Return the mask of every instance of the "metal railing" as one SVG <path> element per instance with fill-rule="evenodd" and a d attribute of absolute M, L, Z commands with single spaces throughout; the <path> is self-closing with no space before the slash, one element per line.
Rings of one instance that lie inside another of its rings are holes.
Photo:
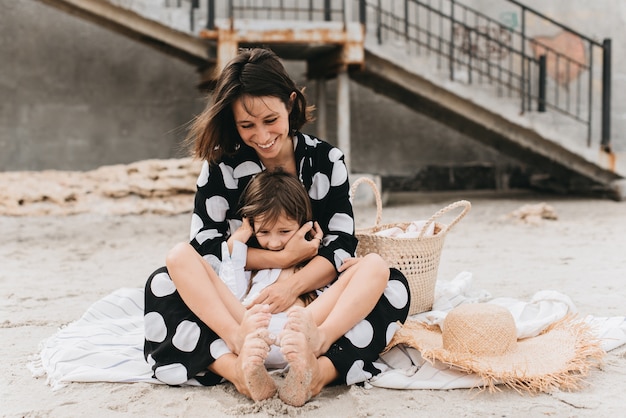
<path fill-rule="evenodd" d="M 435 54 L 437 68 L 447 71 L 450 79 L 458 82 L 464 77 L 467 84 L 489 83 L 496 86 L 496 95 L 520 98 L 520 113 L 556 111 L 586 126 L 587 146 L 591 145 L 594 129 L 599 132 L 601 148 L 610 152 L 611 118 L 611 40 L 596 41 L 515 0 L 505 0 L 519 11 L 507 19 L 496 19 L 453 0 L 230 0 L 226 1 L 206 0 L 191 0 L 190 17 L 193 27 L 194 15 L 203 7 L 206 12 L 206 29 L 215 29 L 215 17 L 242 19 L 330 21 L 346 21 L 352 19 L 351 11 L 355 10 L 359 20 L 369 31 L 373 29 L 380 44 L 392 41 L 402 41 L 408 55 Z M 558 32 L 577 45 L 577 51 L 563 50 L 546 38 L 530 34 L 526 24 L 530 18 L 542 25 L 547 33 Z M 183 0 L 167 0 L 170 6 L 182 7 Z M 593 61 L 598 50 L 602 58 L 600 63 Z M 599 94 L 595 86 L 597 80 L 601 86 Z"/>
<path fill-rule="evenodd" d="M 391 40 L 402 40 L 409 55 L 437 54 L 436 66 L 447 71 L 451 80 L 459 81 L 458 73 L 462 71 L 466 84 L 483 83 L 496 84 L 497 95 L 519 96 L 521 113 L 533 111 L 544 112 L 551 109 L 587 126 L 587 145 L 590 146 L 594 124 L 594 108 L 601 102 L 600 121 L 600 141 L 602 149 L 610 151 L 611 40 L 598 42 L 514 0 L 506 0 L 519 9 L 519 29 L 511 22 L 504 22 L 452 0 L 408 0 L 396 1 L 368 0 L 360 9 L 360 21 L 367 26 L 374 25 L 379 44 L 383 44 Z M 554 39 L 529 35 L 526 23 L 529 17 L 543 24 L 547 31 L 557 31 L 578 47 L 577 51 L 564 50 L 555 46 Z M 594 79 L 600 79 L 602 92 L 594 94 Z M 602 63 L 593 62 L 596 49 L 601 53 Z"/>

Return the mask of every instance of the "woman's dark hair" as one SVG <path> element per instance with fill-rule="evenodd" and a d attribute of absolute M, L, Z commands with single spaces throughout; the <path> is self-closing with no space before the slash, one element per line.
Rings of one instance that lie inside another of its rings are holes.
<path fill-rule="evenodd" d="M 242 207 L 239 211 L 240 215 L 249 219 L 252 226 L 255 218 L 261 217 L 266 224 L 270 226 L 277 221 L 280 216 L 285 216 L 296 221 L 301 226 L 308 221 L 312 221 L 312 211 L 310 199 L 306 190 L 302 184 L 296 177 L 281 170 L 265 170 L 257 175 L 249 182 L 241 196 Z"/>
<path fill-rule="evenodd" d="M 260 97 L 271 96 L 280 99 L 290 111 L 289 116 L 289 127 L 292 132 L 300 129 L 303 125 L 311 120 L 311 108 L 307 107 L 306 98 L 290 77 L 278 57 L 271 50 L 256 48 L 258 49 L 243 50 L 223 69 L 218 79 L 212 102 L 192 123 L 186 142 L 191 146 L 193 155 L 198 158 L 212 162 L 221 161 L 222 155 L 233 155 L 243 142 L 237 131 L 232 108 L 235 101 L 244 96 Z M 293 92 L 296 96 L 291 104 L 290 97 Z"/>

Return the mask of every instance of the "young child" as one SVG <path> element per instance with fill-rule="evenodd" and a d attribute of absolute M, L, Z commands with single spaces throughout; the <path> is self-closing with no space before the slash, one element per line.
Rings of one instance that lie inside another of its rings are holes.
<path fill-rule="evenodd" d="M 254 271 L 245 270 L 247 249 L 247 243 L 260 248 L 276 251 L 282 250 L 289 239 L 307 222 L 311 222 L 312 212 L 310 201 L 305 189 L 298 179 L 282 171 L 273 171 L 265 170 L 254 177 L 246 187 L 241 198 L 242 207 L 239 212 L 242 217 L 242 223 L 222 246 L 222 261 L 219 267 L 218 275 L 243 305 L 247 307 L 256 299 L 261 291 L 278 280 L 286 279 L 305 265 L 308 260 L 286 269 L 273 268 Z M 272 345 L 270 352 L 265 360 L 265 365 L 267 369 L 283 368 L 288 364 L 276 345 Z M 268 328 L 272 335 L 277 336 L 282 331 L 287 320 L 287 312 L 272 314 Z M 317 297 L 317 292 L 313 291 L 300 296 L 294 305 L 306 307 Z M 310 240 L 321 240 L 322 231 L 316 222 L 306 237 Z"/>

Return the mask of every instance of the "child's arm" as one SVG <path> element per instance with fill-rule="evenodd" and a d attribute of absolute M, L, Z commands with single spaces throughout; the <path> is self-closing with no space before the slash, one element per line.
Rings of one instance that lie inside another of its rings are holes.
<path fill-rule="evenodd" d="M 231 235 L 227 241 L 228 249 L 231 254 L 233 250 L 234 241 L 238 241 L 246 244 L 252 235 L 253 234 L 253 230 L 250 224 L 248 219 L 244 217 L 242 220 L 242 225 L 233 233 Z"/>

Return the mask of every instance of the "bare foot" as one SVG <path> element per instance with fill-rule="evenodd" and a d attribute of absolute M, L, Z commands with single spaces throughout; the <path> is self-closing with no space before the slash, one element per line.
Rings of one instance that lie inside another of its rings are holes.
<path fill-rule="evenodd" d="M 236 335 L 235 345 L 236 345 L 232 351 L 236 354 L 239 354 L 246 338 L 249 335 L 260 329 L 266 329 L 269 325 L 271 318 L 270 308 L 269 305 L 263 304 L 255 305 L 246 311 Z"/>
<path fill-rule="evenodd" d="M 294 406 L 302 406 L 311 398 L 319 393 L 321 389 L 314 383 L 320 380 L 320 372 L 317 359 L 310 348 L 305 335 L 300 332 L 290 330 L 286 330 L 280 335 L 281 351 L 285 356 L 289 364 L 289 370 L 283 385 L 279 389 L 279 397 L 285 403 Z"/>
<path fill-rule="evenodd" d="M 327 351 L 327 347 L 324 347 L 324 337 L 315 323 L 310 312 L 303 307 L 295 306 L 290 308 L 287 314 L 288 319 L 285 325 L 285 329 L 302 333 L 305 337 L 310 349 L 315 357 L 318 357 Z"/>
<path fill-rule="evenodd" d="M 274 338 L 270 336 L 267 329 L 260 329 L 249 334 L 245 340 L 240 354 L 237 359 L 237 368 L 238 382 L 233 382 L 237 388 L 239 392 L 249 397 L 255 401 L 264 400 L 273 397 L 277 390 L 276 384 L 265 368 L 264 362 L 269 352 L 270 346 L 274 341 Z"/>

